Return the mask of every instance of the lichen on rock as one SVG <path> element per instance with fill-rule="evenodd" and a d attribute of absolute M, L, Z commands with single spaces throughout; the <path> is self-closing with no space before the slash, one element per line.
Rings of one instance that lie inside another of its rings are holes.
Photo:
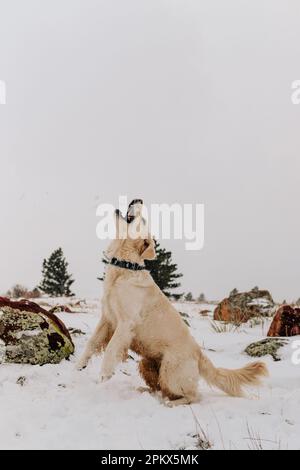
<path fill-rule="evenodd" d="M 232 294 L 227 298 L 226 298 L 219 303 L 214 312 L 214 320 L 219 321 L 224 321 L 239 324 L 246 322 L 251 318 L 258 317 L 272 316 L 275 310 L 275 304 L 269 291 L 265 290 L 253 289 L 252 291 Z"/>
<path fill-rule="evenodd" d="M 265 339 L 251 344 L 244 350 L 248 355 L 252 357 L 260 357 L 268 355 L 271 355 L 275 362 L 282 360 L 278 354 L 278 350 L 282 347 L 287 344 L 287 340 L 279 338 L 267 338 Z"/>
<path fill-rule="evenodd" d="M 32 302 L 13 302 L 8 299 L 0 298 L 0 362 L 13 363 L 25 363 L 42 365 L 48 363 L 58 363 L 64 358 L 68 358 L 74 351 L 74 346 L 70 335 L 64 324 L 55 315 L 51 314 Z"/>

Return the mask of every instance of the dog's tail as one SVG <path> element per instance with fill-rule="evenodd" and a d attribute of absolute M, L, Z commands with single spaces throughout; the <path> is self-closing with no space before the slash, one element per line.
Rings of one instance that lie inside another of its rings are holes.
<path fill-rule="evenodd" d="M 243 396 L 243 386 L 252 385 L 260 385 L 262 377 L 268 376 L 268 370 L 265 364 L 259 361 L 247 364 L 245 367 L 238 369 L 232 369 L 216 368 L 212 363 L 202 352 L 199 347 L 199 370 L 200 374 L 206 381 L 209 384 L 217 387 L 229 395 L 234 396 Z"/>

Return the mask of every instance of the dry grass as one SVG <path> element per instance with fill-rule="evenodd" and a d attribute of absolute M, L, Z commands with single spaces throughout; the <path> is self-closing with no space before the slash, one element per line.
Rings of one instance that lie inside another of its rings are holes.
<path fill-rule="evenodd" d="M 192 413 L 195 424 L 196 429 L 196 433 L 191 436 L 196 440 L 196 445 L 197 449 L 202 450 L 208 450 L 212 448 L 212 444 L 211 443 L 207 433 L 203 428 L 200 423 L 191 406 L 190 405 L 190 409 Z"/>
<path fill-rule="evenodd" d="M 248 448 L 250 450 L 260 451 L 267 450 L 281 450 L 281 441 L 279 440 L 270 440 L 261 438 L 260 434 L 249 426 L 249 423 L 247 423 L 247 427 L 248 435 L 250 437 L 244 438 L 249 441 Z M 267 442 L 270 446 L 270 444 L 273 444 L 272 449 L 269 448 L 267 449 L 264 447 Z"/>
<path fill-rule="evenodd" d="M 238 325 L 231 323 L 227 322 L 215 321 L 211 321 L 210 323 L 212 330 L 216 333 L 228 333 L 237 331 L 240 326 L 238 323 Z"/>

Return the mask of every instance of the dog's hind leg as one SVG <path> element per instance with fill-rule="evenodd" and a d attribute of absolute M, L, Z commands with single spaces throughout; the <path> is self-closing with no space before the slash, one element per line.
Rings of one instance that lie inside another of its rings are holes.
<path fill-rule="evenodd" d="M 194 402 L 199 400 L 199 396 L 196 396 L 198 397 L 192 399 L 186 398 L 180 398 L 172 400 L 168 399 L 165 402 L 166 406 L 171 407 L 169 408 L 182 405 L 188 405 L 194 403 Z"/>
<path fill-rule="evenodd" d="M 103 317 L 102 318 L 97 326 L 95 331 L 92 336 L 89 340 L 87 344 L 86 348 L 82 356 L 76 366 L 79 371 L 86 367 L 89 361 L 94 354 L 100 354 L 106 347 L 112 335 L 112 333 L 109 325 Z"/>
<path fill-rule="evenodd" d="M 162 360 L 159 376 L 159 381 L 163 396 L 169 400 L 165 403 L 169 406 L 173 406 L 193 403 L 199 401 L 200 397 L 198 390 L 199 371 L 197 358 L 183 357 L 175 353 L 169 352 Z"/>
<path fill-rule="evenodd" d="M 160 390 L 159 379 L 159 374 L 160 362 L 156 360 L 152 359 L 144 358 L 139 362 L 139 370 L 140 374 L 146 383 L 150 388 L 152 391 L 156 391 Z"/>

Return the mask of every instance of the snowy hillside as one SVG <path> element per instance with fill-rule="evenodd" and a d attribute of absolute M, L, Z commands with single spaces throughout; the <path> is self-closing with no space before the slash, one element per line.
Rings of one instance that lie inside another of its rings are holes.
<path fill-rule="evenodd" d="M 86 370 L 80 372 L 75 370 L 75 364 L 98 320 L 100 308 L 98 302 L 94 301 L 77 308 L 75 313 L 58 313 L 68 327 L 79 330 L 75 336 L 76 354 L 69 360 L 57 365 L 34 366 L 26 365 L 0 365 L 0 448 L 23 449 L 33 448 L 44 449 L 185 449 L 205 448 L 220 449 L 300 449 L 300 369 L 291 362 L 291 342 L 281 350 L 282 361 L 275 363 L 270 356 L 265 359 L 270 371 L 270 377 L 263 388 L 251 390 L 247 399 L 227 397 L 218 390 L 211 390 L 203 381 L 198 382 L 202 394 L 202 401 L 197 404 L 172 408 L 164 406 L 160 396 L 138 391 L 144 384 L 137 371 L 136 356 L 120 365 L 116 374 L 111 380 L 103 384 L 97 383 L 100 367 L 101 358 L 94 358 Z M 211 313 L 200 315 L 199 310 L 213 310 L 213 306 L 182 303 L 175 305 L 179 310 L 187 314 L 192 333 L 216 366 L 239 367 L 252 360 L 243 352 L 248 343 L 264 338 L 271 320 L 259 325 L 248 324 L 238 328 L 228 328 L 222 332 L 217 332 L 212 326 Z"/>

